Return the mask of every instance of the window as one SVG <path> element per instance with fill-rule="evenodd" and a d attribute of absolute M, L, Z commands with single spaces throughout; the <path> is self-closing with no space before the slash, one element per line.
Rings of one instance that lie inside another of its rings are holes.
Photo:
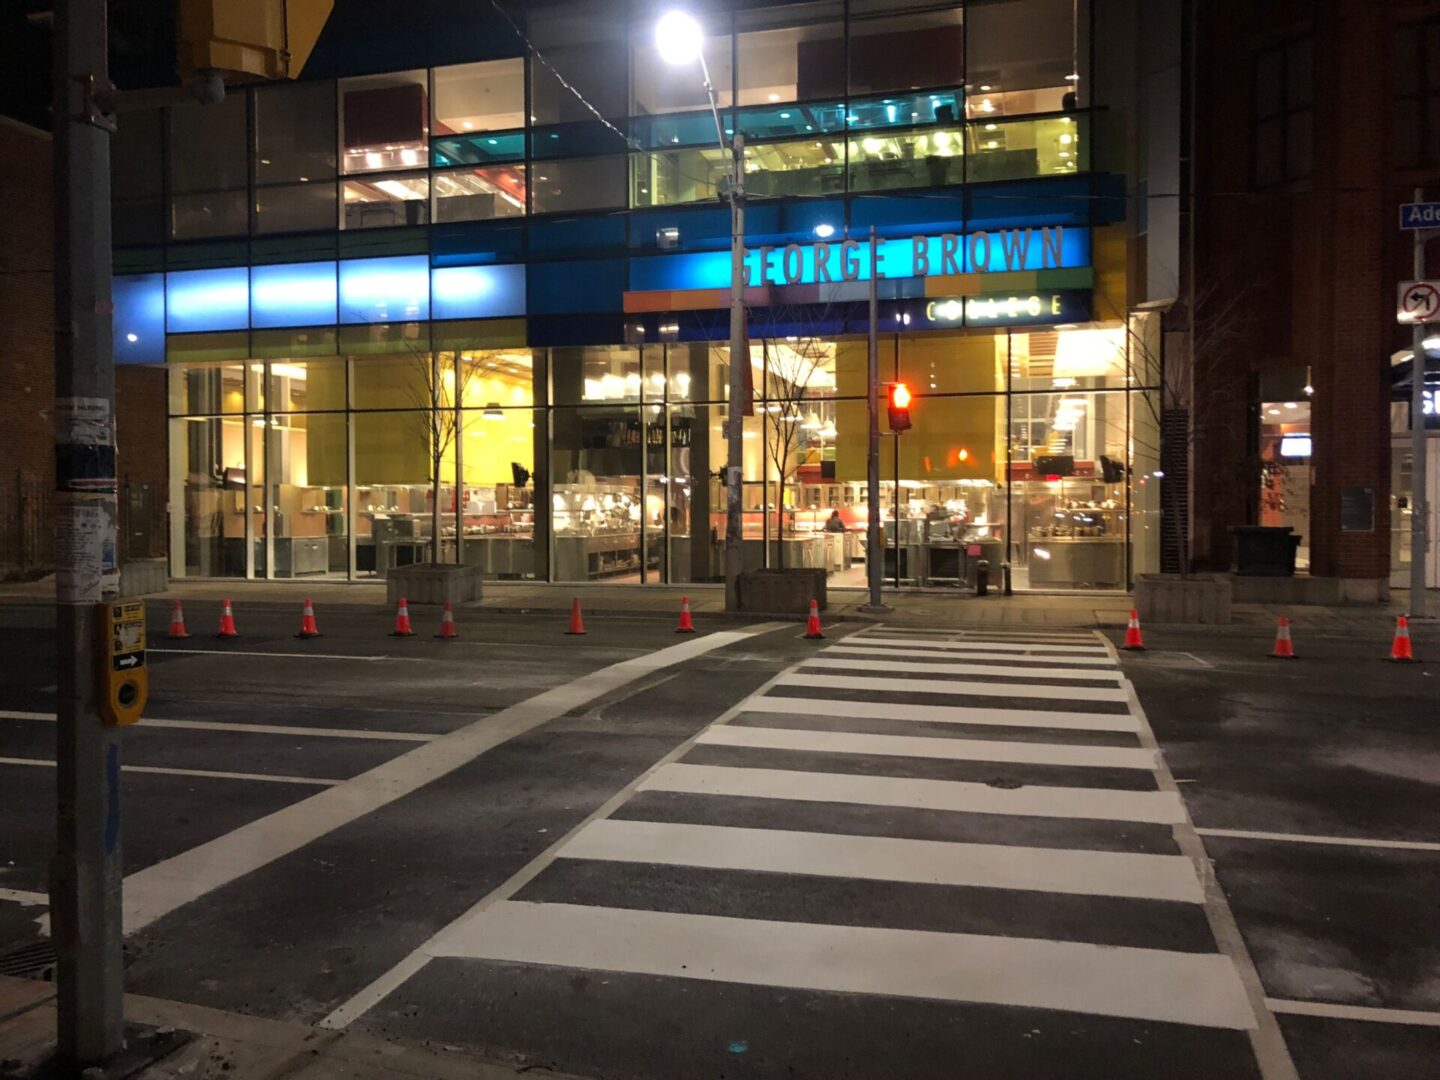
<path fill-rule="evenodd" d="M 853 136 L 849 143 L 850 188 L 855 191 L 952 185 L 964 182 L 964 138 L 959 130 L 933 129 L 921 133 L 893 136 L 882 133 Z"/>
<path fill-rule="evenodd" d="M 347 179 L 343 186 L 344 210 L 342 229 L 356 229 L 427 224 L 429 219 L 429 181 L 424 173 Z"/>
<path fill-rule="evenodd" d="M 1257 187 L 1273 187 L 1309 178 L 1312 166 L 1313 115 L 1313 40 L 1306 38 L 1258 53 L 1255 60 L 1254 81 L 1254 179 Z"/>
<path fill-rule="evenodd" d="M 162 238 L 162 164 L 161 111 L 126 113 L 111 143 L 113 214 L 113 240 L 116 245 L 158 243 Z"/>
<path fill-rule="evenodd" d="M 841 96 L 844 92 L 844 40 L 841 5 L 832 1 L 746 11 L 737 15 L 738 93 L 741 106 L 791 102 Z"/>
<path fill-rule="evenodd" d="M 967 56 L 965 83 L 969 118 L 976 119 L 1054 112 L 1075 107 L 1084 91 L 1079 64 L 1084 52 L 1079 34 L 1085 23 L 1084 5 L 1077 5 L 1074 0 L 1006 0 L 998 3 L 974 4 L 967 8 L 966 40 Z"/>
<path fill-rule="evenodd" d="M 342 172 L 352 173 L 409 168 L 425 165 L 428 154 L 427 74 L 423 70 L 345 80 L 340 82 L 340 105 L 342 144 Z"/>
<path fill-rule="evenodd" d="M 1396 30 L 1393 44 L 1394 128 L 1395 167 L 1403 169 L 1440 165 L 1440 66 L 1440 20 L 1419 25 L 1410 24 Z"/>
<path fill-rule="evenodd" d="M 520 164 L 454 170 L 434 173 L 432 186 L 436 202 L 434 219 L 437 223 L 485 220 L 523 215 L 526 208 L 526 167 Z"/>
<path fill-rule="evenodd" d="M 562 161 L 548 161 L 535 164 L 532 185 L 533 213 L 568 212 L 626 206 L 626 158 L 621 156 Z"/>
<path fill-rule="evenodd" d="M 586 0 L 576 3 L 536 6 L 529 16 L 529 37 L 548 64 L 531 58 L 531 123 L 545 125 L 595 120 L 592 113 L 556 76 L 556 71 L 604 117 L 625 116 L 627 98 L 624 5 L 608 0 Z"/>
<path fill-rule="evenodd" d="M 248 231 L 246 160 L 246 94 L 230 94 L 217 105 L 176 106 L 168 110 L 168 146 L 170 189 L 170 235 L 177 239 L 186 239 L 241 235 Z"/>
<path fill-rule="evenodd" d="M 887 0 L 871 0 L 853 4 L 850 31 L 850 93 L 861 94 L 960 86 L 964 83 L 964 38 L 961 11 L 958 6 L 935 11 L 901 13 L 904 8 L 915 6 Z"/>
<path fill-rule="evenodd" d="M 437 165 L 523 159 L 524 153 L 524 60 L 519 58 L 441 68 L 434 70 L 434 111 L 432 121 L 432 147 Z"/>
<path fill-rule="evenodd" d="M 633 180 L 632 205 L 636 207 L 671 205 L 715 200 L 718 196 L 721 179 L 730 172 L 730 154 L 713 145 L 709 147 L 657 151 L 633 156 Z"/>
<path fill-rule="evenodd" d="M 310 182 L 333 178 L 336 172 L 335 86 L 331 81 L 286 83 L 258 87 L 255 94 L 255 153 L 254 174 L 257 185 L 292 182 Z"/>

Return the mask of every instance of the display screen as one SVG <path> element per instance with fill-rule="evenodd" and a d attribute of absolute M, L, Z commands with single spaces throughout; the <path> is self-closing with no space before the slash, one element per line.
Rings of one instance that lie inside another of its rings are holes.
<path fill-rule="evenodd" d="M 1280 445 L 1280 456 L 1287 458 L 1307 458 L 1311 456 L 1312 448 L 1312 437 L 1308 434 L 1289 434 L 1282 437 Z"/>

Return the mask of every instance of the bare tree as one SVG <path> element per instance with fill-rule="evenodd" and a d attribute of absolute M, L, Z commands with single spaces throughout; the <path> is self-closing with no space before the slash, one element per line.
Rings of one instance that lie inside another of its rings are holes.
<path fill-rule="evenodd" d="M 410 353 L 412 377 L 407 383 L 414 408 L 409 414 L 418 437 L 423 439 L 427 448 L 428 481 L 431 487 L 431 562 L 438 565 L 441 559 L 443 460 L 462 436 L 465 423 L 462 409 L 468 385 L 484 371 L 484 365 L 468 359 L 459 351 L 448 352 L 412 349 Z M 460 496 L 457 490 L 457 541 L 460 528 Z"/>
<path fill-rule="evenodd" d="M 779 526 L 776 539 L 776 567 L 785 570 L 784 519 L 784 494 L 787 486 L 798 471 L 808 430 L 807 423 L 820 404 L 817 375 L 834 355 L 832 341 L 815 336 L 798 336 L 780 341 L 769 338 L 761 339 L 764 373 L 763 427 L 767 452 L 778 481 Z"/>

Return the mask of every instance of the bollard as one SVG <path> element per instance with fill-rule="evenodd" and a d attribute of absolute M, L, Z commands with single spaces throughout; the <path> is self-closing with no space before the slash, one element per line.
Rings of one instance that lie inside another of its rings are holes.
<path fill-rule="evenodd" d="M 988 560 L 982 559 L 977 562 L 976 587 L 976 595 L 982 597 L 988 595 L 988 583 L 989 565 Z"/>
<path fill-rule="evenodd" d="M 1013 596 L 1012 579 L 1012 568 L 1010 562 L 1006 561 L 1002 563 L 1002 579 L 1003 585 L 1002 592 L 1003 596 L 1008 597 Z"/>

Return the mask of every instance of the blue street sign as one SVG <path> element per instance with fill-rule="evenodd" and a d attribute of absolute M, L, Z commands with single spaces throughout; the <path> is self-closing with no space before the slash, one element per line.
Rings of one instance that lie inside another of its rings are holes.
<path fill-rule="evenodd" d="M 1405 230 L 1416 230 L 1440 227 L 1440 202 L 1402 204 L 1400 208 L 1400 229 Z"/>

